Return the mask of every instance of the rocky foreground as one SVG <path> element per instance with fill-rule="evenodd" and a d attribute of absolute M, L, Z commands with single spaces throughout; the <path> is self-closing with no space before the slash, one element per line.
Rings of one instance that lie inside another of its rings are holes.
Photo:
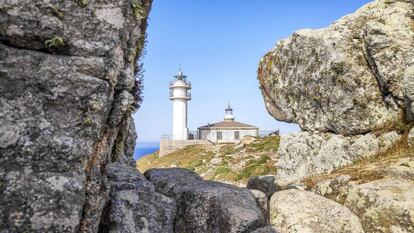
<path fill-rule="evenodd" d="M 177 168 L 147 170 L 143 175 L 137 170 L 132 155 L 136 137 L 131 114 L 139 105 L 141 85 L 133 76 L 140 74 L 140 66 L 136 67 L 144 45 L 146 21 L 152 2 L 144 0 L 96 1 L 79 0 L 67 1 L 4 1 L 0 8 L 0 232 L 215 232 L 318 232 L 322 233 L 361 232 L 414 232 L 414 128 L 414 82 L 413 53 L 414 27 L 413 2 L 406 0 L 376 0 L 325 29 L 300 31 L 278 43 L 260 62 L 258 76 L 267 109 L 278 120 L 298 123 L 304 131 L 281 137 L 279 149 L 273 158 L 276 175 L 252 177 L 245 188 L 203 179 L 193 171 Z"/>

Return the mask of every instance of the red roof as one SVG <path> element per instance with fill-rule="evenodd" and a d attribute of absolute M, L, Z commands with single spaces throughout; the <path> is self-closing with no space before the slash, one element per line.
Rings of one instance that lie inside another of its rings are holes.
<path fill-rule="evenodd" d="M 214 123 L 199 127 L 199 129 L 209 128 L 242 128 L 257 129 L 257 127 L 255 126 L 250 125 L 235 121 L 222 121 L 220 122 Z"/>

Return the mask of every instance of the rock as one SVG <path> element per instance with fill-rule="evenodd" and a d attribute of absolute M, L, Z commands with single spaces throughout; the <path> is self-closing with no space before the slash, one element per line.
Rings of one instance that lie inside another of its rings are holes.
<path fill-rule="evenodd" d="M 279 153 L 279 159 L 276 164 L 277 170 L 277 180 L 291 180 L 289 181 L 299 180 L 306 176 L 325 172 L 329 172 L 344 166 L 350 164 L 359 159 L 371 156 L 386 150 L 402 137 L 396 132 L 391 132 L 378 136 L 371 134 L 352 136 L 347 137 L 345 136 L 329 133 L 303 132 L 293 134 L 285 135 L 281 137 L 278 155 Z"/>
<path fill-rule="evenodd" d="M 102 212 L 109 195 L 106 167 L 122 158 L 114 155 L 128 147 L 127 136 L 119 132 L 127 132 L 131 123 L 131 113 L 141 98 L 134 93 L 141 88 L 135 85 L 134 80 L 136 61 L 142 51 L 146 25 L 146 20 L 151 4 L 150 0 L 135 1 L 133 5 L 130 0 L 110 1 L 55 1 L 41 0 L 31 1 L 25 0 L 19 1 L 11 0 L 0 3 L 0 190 L 0 232 L 96 232 L 105 230 L 99 228 Z M 137 20 L 133 13 L 135 7 L 142 8 L 142 17 Z"/>
<path fill-rule="evenodd" d="M 183 169 L 174 168 L 172 169 L 151 169 L 144 173 L 145 177 L 154 185 L 156 190 L 161 193 L 176 200 L 178 206 L 174 228 L 175 232 L 250 232 L 266 225 L 266 220 L 261 208 L 253 194 L 248 189 L 240 188 L 234 186 L 216 182 L 202 180 L 198 175 L 191 171 Z"/>
<path fill-rule="evenodd" d="M 409 131 L 408 138 L 408 144 L 410 147 L 414 147 L 414 127 Z"/>
<path fill-rule="evenodd" d="M 402 0 L 377 0 L 364 6 L 353 14 L 345 16 L 327 28 L 314 30 L 306 29 L 295 32 L 292 36 L 277 43 L 274 48 L 263 57 L 260 63 L 258 71 L 258 77 L 266 106 L 270 114 L 278 120 L 296 123 L 304 130 L 313 131 L 331 132 L 348 136 L 368 133 L 377 130 L 381 130 L 385 127 L 396 128 L 402 121 L 403 112 L 411 112 L 412 100 L 412 83 L 414 79 L 412 72 L 414 64 L 414 52 L 412 48 L 414 41 L 414 33 L 412 29 L 413 5 L 410 1 Z"/>
<path fill-rule="evenodd" d="M 344 203 L 347 196 L 349 187 L 351 182 L 351 176 L 347 175 L 340 175 L 336 177 L 335 178 L 322 181 L 317 183 L 312 189 L 313 192 L 326 198 L 330 199 L 339 203 L 342 204 Z"/>
<path fill-rule="evenodd" d="M 250 136 L 246 136 L 241 139 L 241 144 L 245 145 L 249 145 L 255 142 L 256 140 L 257 142 L 257 138 Z"/>
<path fill-rule="evenodd" d="M 393 162 L 389 165 L 383 167 L 381 173 L 385 175 L 386 177 L 395 178 L 401 179 L 414 180 L 414 159 L 412 158 L 401 158 L 394 162 Z"/>
<path fill-rule="evenodd" d="M 269 221 L 269 198 L 262 192 L 258 190 L 251 190 L 252 193 L 256 199 L 257 202 L 260 207 L 261 210 L 268 224 Z"/>
<path fill-rule="evenodd" d="M 173 227 L 176 209 L 176 204 L 174 200 L 155 192 L 154 186 L 141 175 L 134 167 L 121 163 L 112 163 L 108 168 L 108 178 L 110 186 L 110 198 L 107 202 L 100 228 L 105 229 L 109 232 L 158 232 L 162 233 L 173 232 Z"/>
<path fill-rule="evenodd" d="M 258 190 L 266 194 L 266 196 L 270 199 L 271 196 L 275 191 L 276 193 L 277 189 L 275 185 L 275 176 L 268 175 L 270 176 L 255 176 L 250 178 L 247 183 L 247 188 L 250 189 Z"/>
<path fill-rule="evenodd" d="M 171 168 L 167 169 L 150 169 L 145 172 L 144 175 L 154 186 L 157 192 L 161 193 L 169 197 L 173 197 L 174 198 L 181 194 L 182 190 L 188 186 L 204 182 L 202 178 L 199 175 L 192 171 L 180 168 Z"/>
<path fill-rule="evenodd" d="M 414 232 L 414 183 L 410 181 L 406 181 L 393 178 L 388 178 L 386 179 L 378 180 L 352 187 L 349 191 L 346 201 L 344 205 L 353 211 L 360 219 L 366 233 L 377 232 Z"/>
<path fill-rule="evenodd" d="M 403 82 L 406 99 L 406 106 L 405 106 L 407 110 L 407 120 L 411 121 L 412 123 L 414 120 L 414 72 L 414 66 L 411 65 L 411 66 L 406 69 L 404 80 Z"/>
<path fill-rule="evenodd" d="M 335 202 L 310 192 L 292 189 L 283 191 L 277 192 L 272 196 L 270 203 L 270 220 L 273 227 L 279 232 L 300 232 L 343 233 L 347 232 L 352 233 L 363 233 L 364 231 L 358 218 L 348 209 Z"/>
<path fill-rule="evenodd" d="M 267 227 L 260 228 L 250 233 L 277 233 L 277 231 L 271 226 L 265 226 Z"/>
<path fill-rule="evenodd" d="M 211 159 L 210 162 L 212 165 L 213 166 L 217 166 L 222 162 L 222 158 L 218 157 L 215 157 Z"/>

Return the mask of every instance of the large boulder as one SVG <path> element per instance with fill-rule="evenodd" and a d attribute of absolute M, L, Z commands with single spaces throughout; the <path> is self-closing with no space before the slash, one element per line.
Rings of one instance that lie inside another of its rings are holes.
<path fill-rule="evenodd" d="M 347 198 L 344 205 L 353 211 L 360 219 L 366 233 L 410 232 L 414 232 L 414 183 L 411 181 L 392 178 L 388 178 L 386 179 L 378 180 L 355 186 L 349 189 Z"/>
<path fill-rule="evenodd" d="M 299 180 L 306 176 L 332 171 L 346 165 L 352 164 L 356 160 L 374 155 L 384 151 L 390 147 L 402 137 L 396 132 L 391 132 L 378 136 L 374 134 L 369 134 L 353 136 L 345 136 L 329 133 L 305 132 L 291 134 L 282 136 L 278 152 L 279 158 L 276 164 L 277 170 L 277 180 Z"/>
<path fill-rule="evenodd" d="M 267 221 L 260 205 L 250 190 L 244 188 L 240 188 L 230 185 L 217 182 L 202 180 L 200 176 L 188 170 L 176 168 L 170 169 L 150 169 L 144 173 L 145 177 L 154 185 L 157 191 L 176 200 L 177 204 L 177 211 L 174 228 L 175 232 L 250 232 L 258 228 L 265 226 Z"/>
<path fill-rule="evenodd" d="M 270 198 L 274 192 L 278 191 L 276 185 L 275 186 L 275 181 L 276 177 L 271 175 L 266 175 L 268 176 L 256 176 L 249 178 L 249 179 L 246 186 L 249 189 L 258 190 L 266 194 L 266 195 L 270 200 Z"/>
<path fill-rule="evenodd" d="M 0 192 L 0 232 L 97 232 L 103 208 L 108 197 L 108 183 L 106 175 L 106 166 L 119 158 L 115 154 L 125 149 L 130 142 L 120 138 L 121 132 L 128 132 L 132 120 L 131 115 L 139 100 L 140 86 L 135 83 L 136 61 L 142 50 L 145 34 L 146 20 L 151 4 L 151 0 L 87 1 L 11 0 L 1 1 L 0 8 Z"/>
<path fill-rule="evenodd" d="M 283 191 L 277 192 L 272 196 L 270 203 L 270 220 L 273 227 L 279 232 L 294 233 L 298 232 L 317 233 L 365 233 L 358 218 L 347 208 L 335 202 L 310 192 L 292 189 Z"/>
<path fill-rule="evenodd" d="M 109 165 L 107 173 L 108 179 L 110 186 L 110 197 L 107 202 L 104 210 L 104 214 L 102 217 L 100 229 L 105 229 L 105 231 L 113 233 L 120 232 L 143 232 L 166 233 L 173 232 L 174 221 L 176 209 L 176 204 L 174 200 L 156 192 L 154 186 L 140 173 L 132 166 L 122 163 L 117 162 Z"/>
<path fill-rule="evenodd" d="M 260 63 L 258 71 L 258 77 L 266 106 L 270 114 L 281 121 L 298 123 L 303 130 L 330 132 L 345 135 L 352 135 L 363 134 L 385 128 L 396 128 L 404 119 L 403 113 L 412 113 L 413 95 L 412 89 L 413 83 L 414 50 L 412 48 L 414 41 L 413 18 L 414 14 L 412 1 L 406 0 L 377 0 L 364 6 L 353 14 L 345 16 L 327 28 L 314 30 L 306 29 L 295 32 L 292 36 L 277 43 L 274 48 L 263 57 Z"/>

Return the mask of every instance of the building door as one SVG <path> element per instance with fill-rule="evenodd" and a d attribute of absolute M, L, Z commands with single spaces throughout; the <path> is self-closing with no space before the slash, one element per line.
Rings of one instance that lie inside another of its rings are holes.
<path fill-rule="evenodd" d="M 218 131 L 217 134 L 217 141 L 221 141 L 222 139 L 222 132 Z"/>
<path fill-rule="evenodd" d="M 235 140 L 239 140 L 240 138 L 240 132 L 238 131 L 234 131 L 234 138 Z"/>

